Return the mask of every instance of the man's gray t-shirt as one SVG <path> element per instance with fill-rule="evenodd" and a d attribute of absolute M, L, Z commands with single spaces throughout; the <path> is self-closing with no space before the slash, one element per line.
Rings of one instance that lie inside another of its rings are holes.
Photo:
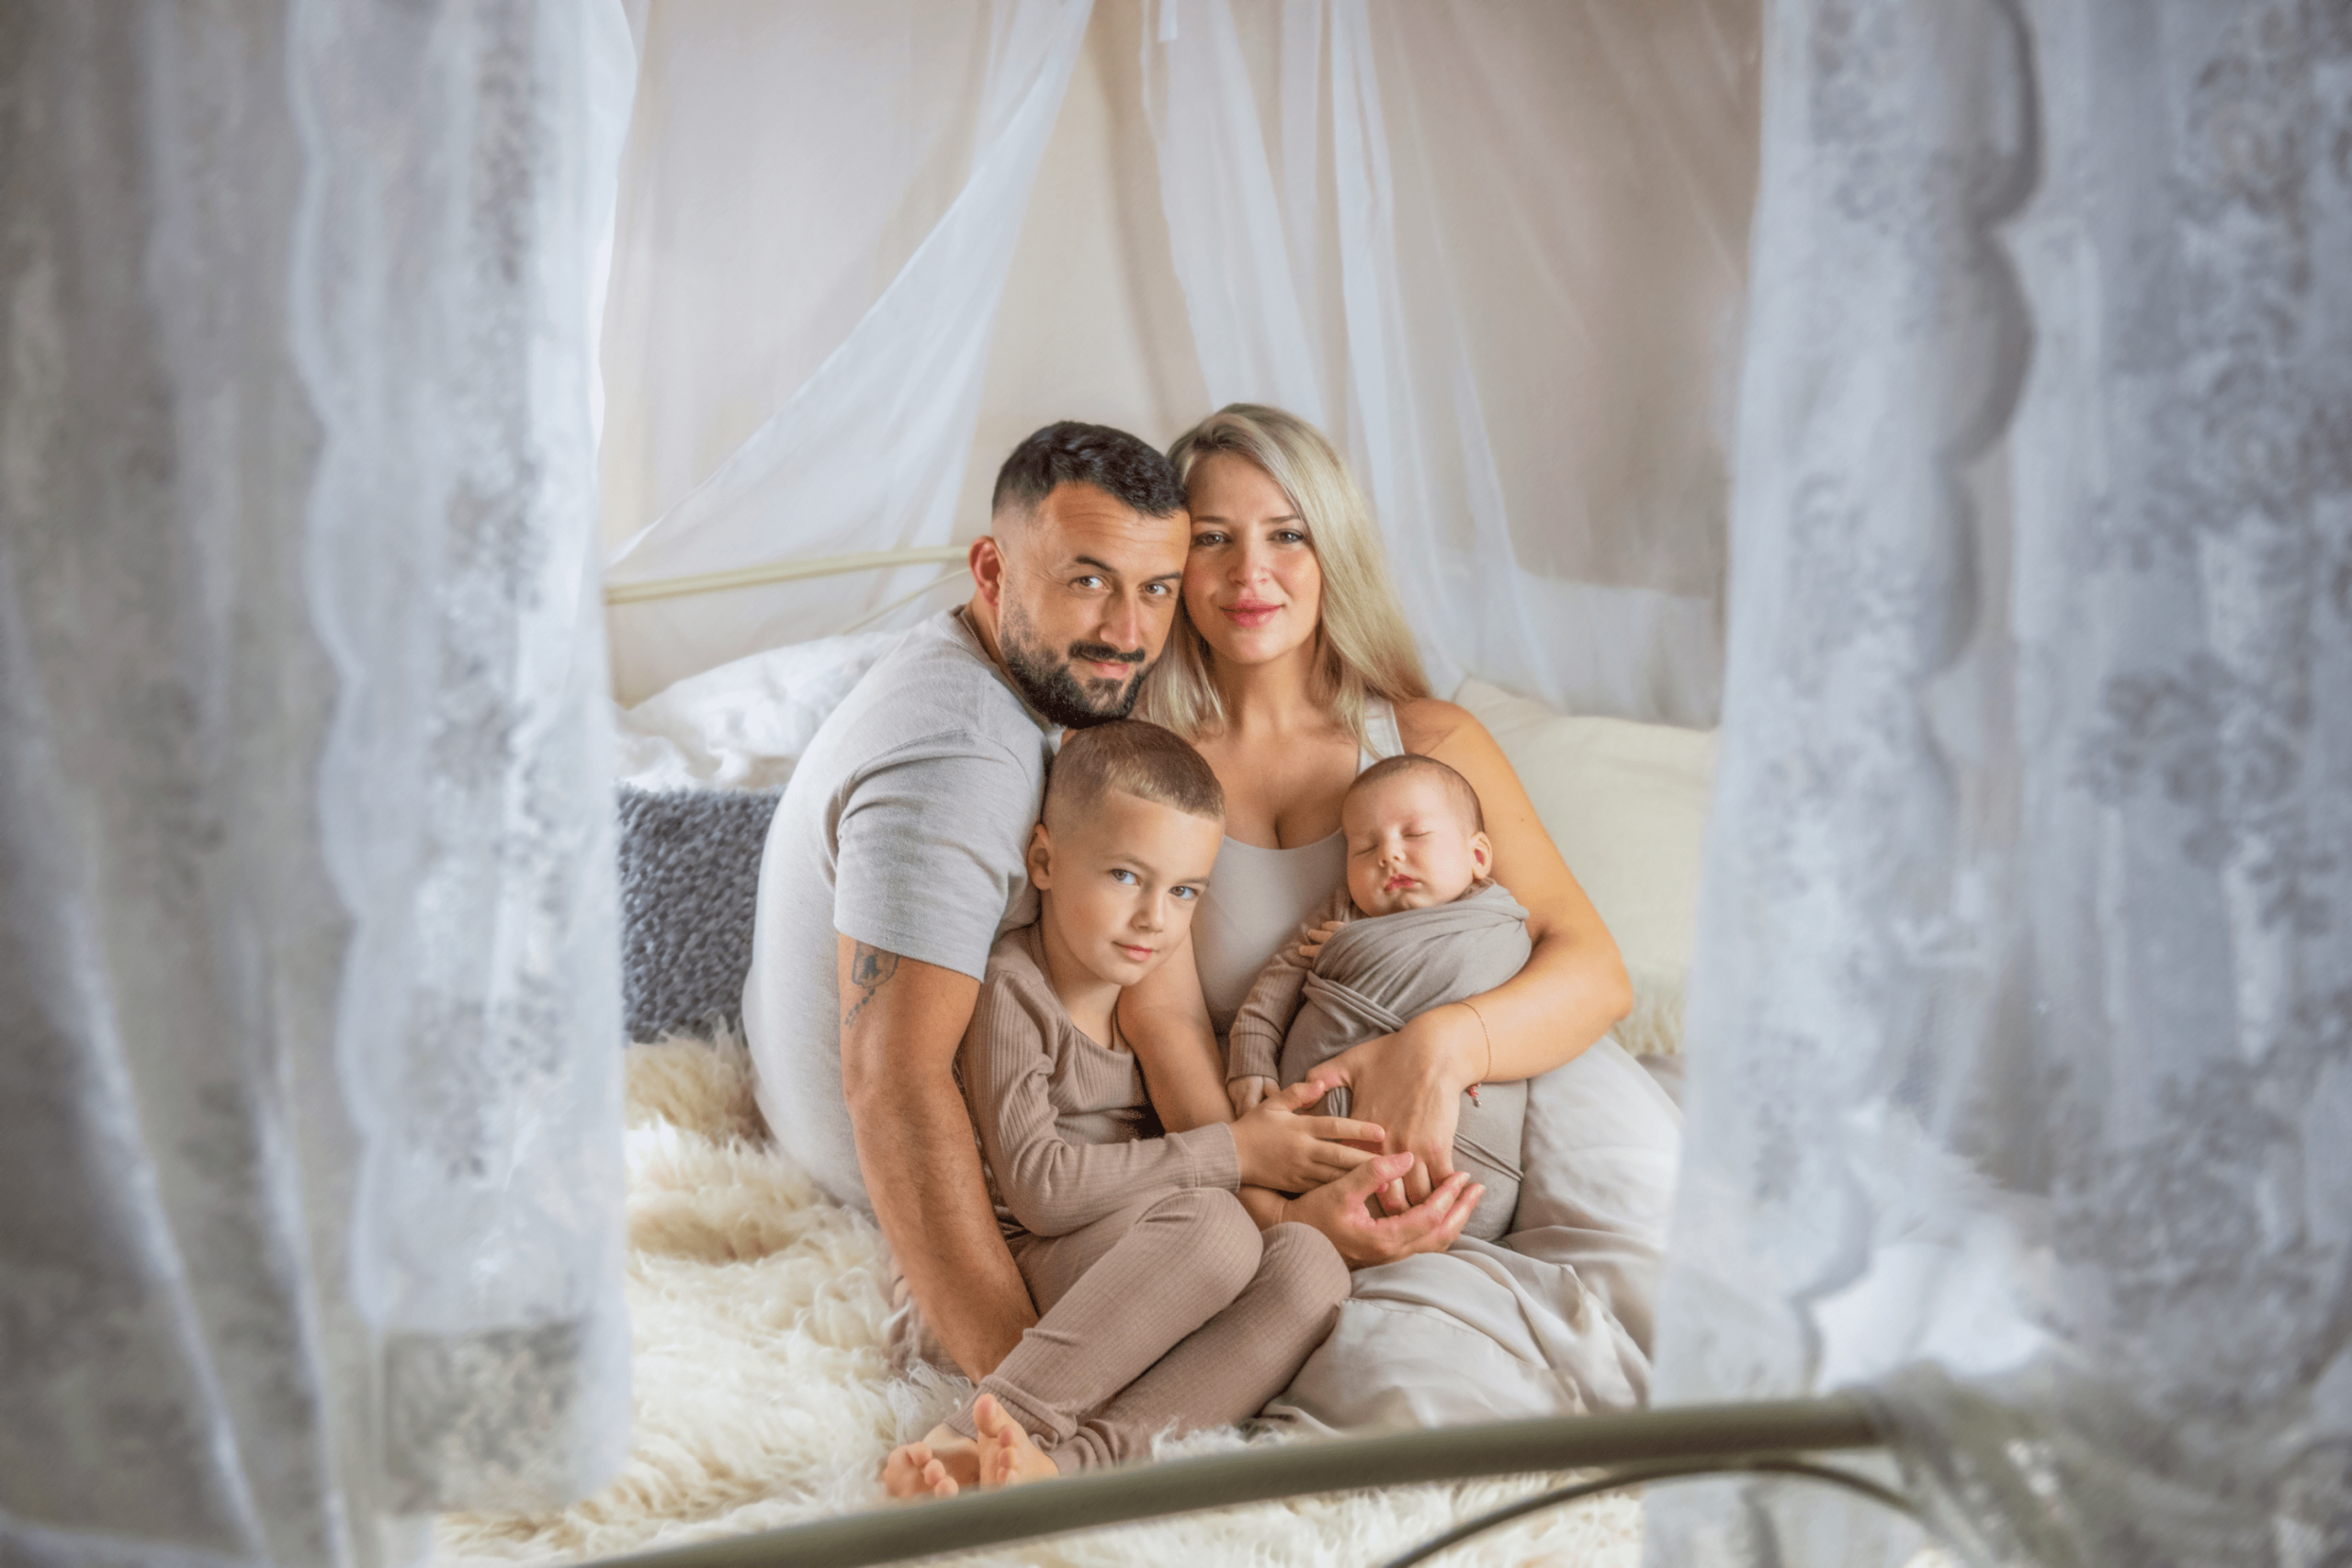
<path fill-rule="evenodd" d="M 760 875 L 752 959 L 742 1002 L 745 1032 L 755 1070 L 758 1105 L 782 1147 L 837 1199 L 869 1209 L 842 1087 L 837 935 L 980 979 L 998 934 L 1035 919 L 1035 899 L 1025 876 L 1024 850 L 1039 808 L 1054 729 L 1025 705 L 956 610 L 923 622 L 870 670 L 820 728 L 792 773 L 767 835 Z"/>

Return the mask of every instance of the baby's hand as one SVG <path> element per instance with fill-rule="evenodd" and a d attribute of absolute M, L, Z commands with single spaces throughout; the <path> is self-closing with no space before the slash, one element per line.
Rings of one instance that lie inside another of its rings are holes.
<path fill-rule="evenodd" d="M 1326 921 L 1307 931 L 1297 950 L 1303 960 L 1312 963 L 1335 933 L 1347 923 L 1343 918 Z"/>
<path fill-rule="evenodd" d="M 1236 1118 L 1246 1114 L 1264 1100 L 1276 1087 L 1274 1078 L 1261 1076 L 1250 1076 L 1229 1079 L 1225 1087 Z"/>
<path fill-rule="evenodd" d="M 1377 1125 L 1351 1119 L 1301 1114 L 1321 1096 L 1323 1087 L 1308 1081 L 1271 1094 L 1232 1124 L 1241 1184 L 1298 1193 L 1317 1188 L 1375 1157 L 1385 1135 Z"/>

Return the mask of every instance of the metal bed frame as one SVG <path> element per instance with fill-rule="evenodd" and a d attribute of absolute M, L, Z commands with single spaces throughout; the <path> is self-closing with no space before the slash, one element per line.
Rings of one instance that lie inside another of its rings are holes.
<path fill-rule="evenodd" d="M 1815 1454 L 1883 1450 L 1884 1438 L 1862 1403 L 1834 1397 L 1669 1408 L 1626 1414 L 1549 1418 L 1271 1447 L 1067 1478 L 1053 1484 L 1001 1488 L 609 1561 L 616 1568 L 862 1568 L 1180 1514 L 1295 1496 L 1571 1471 L 1595 1473 L 1487 1513 L 1393 1559 L 1383 1568 L 1411 1568 L 1479 1534 L 1531 1514 L 1611 1490 L 1712 1475 L 1775 1476 L 1836 1485 L 1925 1523 L 1907 1499 L 1872 1478 L 1814 1459 Z M 728 571 L 607 585 L 604 600 L 614 605 L 854 572 L 964 560 L 968 546 L 952 544 L 780 562 Z M 955 580 L 950 573 L 865 618 L 868 622 Z"/>
<path fill-rule="evenodd" d="M 1883 1438 L 1865 1405 L 1850 1398 L 1835 1397 L 1667 1408 L 1629 1414 L 1545 1418 L 1249 1450 L 927 1501 L 613 1561 L 614 1568 L 863 1568 L 1179 1514 L 1289 1497 L 1563 1471 L 1597 1472 L 1478 1517 L 1389 1561 L 1385 1568 L 1410 1568 L 1470 1538 L 1537 1511 L 1619 1488 L 1713 1475 L 1779 1476 L 1836 1485 L 1919 1520 L 1909 1501 L 1876 1480 L 1812 1456 L 1883 1449 Z"/>

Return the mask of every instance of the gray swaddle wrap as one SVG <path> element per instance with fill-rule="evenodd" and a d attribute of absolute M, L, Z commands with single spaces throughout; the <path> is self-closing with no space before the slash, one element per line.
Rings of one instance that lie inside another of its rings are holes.
<path fill-rule="evenodd" d="M 1288 945 L 1266 968 L 1236 1018 L 1228 1042 L 1228 1077 L 1272 1076 L 1285 1087 L 1305 1079 L 1317 1066 L 1355 1044 L 1395 1032 L 1416 1015 L 1492 990 L 1516 975 L 1531 955 L 1526 910 L 1501 886 L 1491 884 L 1450 903 L 1384 916 L 1353 915 L 1322 949 L 1310 968 Z M 1454 1144 L 1455 1162 L 1487 1189 L 1464 1234 L 1491 1240 L 1508 1229 L 1519 1195 L 1527 1086 L 1516 1082 L 1483 1085 L 1463 1099 Z M 1351 909 L 1344 888 L 1308 924 L 1340 917 Z M 1324 1114 L 1348 1115 L 1349 1093 L 1342 1088 L 1324 1097 Z"/>

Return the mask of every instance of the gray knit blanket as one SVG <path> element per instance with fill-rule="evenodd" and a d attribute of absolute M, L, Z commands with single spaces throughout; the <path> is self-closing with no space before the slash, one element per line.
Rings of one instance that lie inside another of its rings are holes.
<path fill-rule="evenodd" d="M 739 1019 L 742 987 L 750 965 L 758 876 L 767 829 L 781 791 L 715 790 L 647 791 L 625 784 L 618 786 L 619 852 L 624 1009 L 627 1039 L 649 1042 L 674 1030 L 707 1030 L 718 1021 Z"/>

